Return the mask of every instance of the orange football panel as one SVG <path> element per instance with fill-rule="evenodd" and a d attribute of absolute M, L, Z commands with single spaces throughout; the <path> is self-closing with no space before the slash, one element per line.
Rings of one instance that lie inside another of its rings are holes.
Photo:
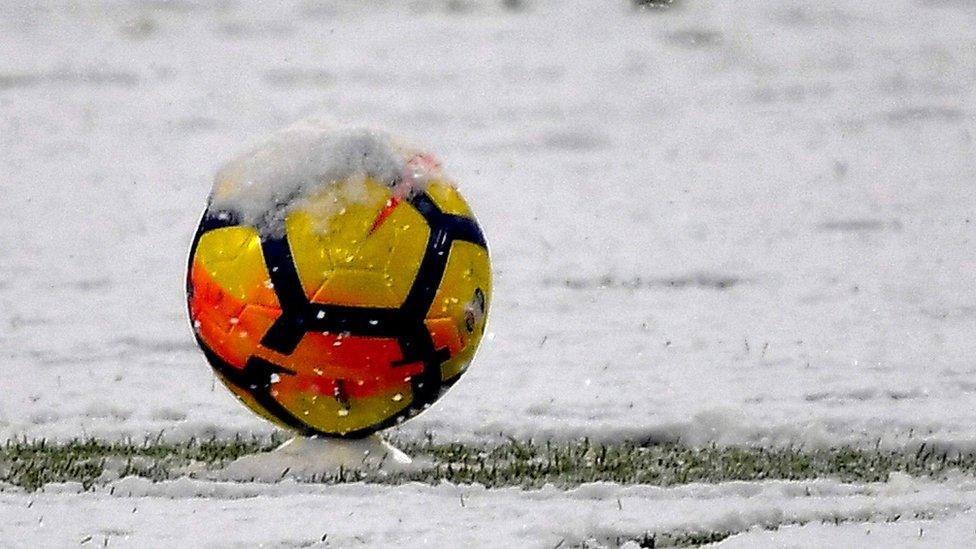
<path fill-rule="evenodd" d="M 282 355 L 263 348 L 256 350 L 258 356 L 294 372 L 298 376 L 288 376 L 306 380 L 306 386 L 301 389 L 328 395 L 334 395 L 335 380 L 343 380 L 345 387 L 351 396 L 363 397 L 382 392 L 409 381 L 410 377 L 421 374 L 423 366 L 421 362 L 394 366 L 394 362 L 401 360 L 402 354 L 396 339 L 347 336 L 309 332 L 300 342 L 291 355 Z"/>
<path fill-rule="evenodd" d="M 191 271 L 192 298 L 190 304 L 192 321 L 202 323 L 206 316 L 207 324 L 206 329 L 215 329 L 227 334 L 231 328 L 230 319 L 237 316 L 243 308 L 245 303 L 224 292 L 220 286 L 208 275 L 198 261 L 194 261 Z"/>
<path fill-rule="evenodd" d="M 448 347 L 451 357 L 441 365 L 441 377 L 442 381 L 456 377 L 470 361 L 480 338 L 480 333 L 470 335 L 458 328 L 455 320 L 450 318 L 428 318 L 426 323 L 434 341 L 435 347 L 439 348 Z"/>
<path fill-rule="evenodd" d="M 448 348 L 452 356 L 460 352 L 466 343 L 466 337 L 458 330 L 456 320 L 449 318 L 436 318 L 434 319 L 427 319 L 425 322 L 434 342 L 435 348 Z"/>
<path fill-rule="evenodd" d="M 198 263 L 194 262 L 191 272 L 191 283 L 193 290 L 190 307 L 195 329 L 203 341 L 219 356 L 233 366 L 243 368 L 248 358 L 255 352 L 263 335 L 280 314 L 280 310 L 276 308 L 244 303 L 230 294 L 223 292 L 221 288 Z"/>

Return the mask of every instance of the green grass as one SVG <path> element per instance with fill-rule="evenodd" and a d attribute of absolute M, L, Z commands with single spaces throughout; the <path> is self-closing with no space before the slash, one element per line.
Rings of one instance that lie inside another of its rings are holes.
<path fill-rule="evenodd" d="M 560 445 L 511 442 L 486 450 L 457 444 L 445 445 L 419 444 L 406 448 L 408 453 L 432 456 L 435 466 L 431 469 L 411 476 L 411 480 L 430 481 L 444 480 L 459 484 L 478 483 L 491 487 L 500 486 L 536 487 L 549 483 L 561 486 L 571 486 L 598 481 L 666 486 L 698 482 L 714 483 L 723 481 L 777 479 L 796 480 L 829 477 L 849 482 L 885 481 L 891 472 L 900 472 L 915 476 L 940 476 L 954 469 L 976 475 L 976 454 L 952 454 L 929 451 L 923 446 L 916 452 L 907 453 L 857 449 L 847 447 L 809 452 L 794 447 L 785 449 L 710 447 L 696 448 L 675 444 L 644 446 L 629 443 L 591 444 L 584 440 Z"/>
<path fill-rule="evenodd" d="M 616 545 L 618 546 L 627 541 L 633 541 L 643 548 L 672 547 L 697 547 L 718 542 L 738 533 L 730 531 L 718 531 L 716 532 L 678 533 L 661 532 L 663 533 L 647 533 L 641 537 L 632 539 L 620 539 L 614 540 Z"/>
<path fill-rule="evenodd" d="M 639 9 L 648 9 L 661 10 L 673 7 L 677 0 L 632 0 L 635 7 Z"/>
<path fill-rule="evenodd" d="M 157 439 L 148 439 L 141 442 L 104 442 L 93 439 L 77 440 L 62 444 L 53 444 L 43 440 L 28 440 L 7 441 L 0 450 L 0 481 L 34 490 L 48 483 L 73 481 L 81 483 L 87 489 L 94 485 L 105 471 L 112 471 L 118 477 L 133 475 L 159 480 L 171 478 L 177 469 L 193 464 L 215 466 L 251 453 L 273 449 L 281 441 L 273 440 L 244 439 L 239 437 L 234 439 L 189 440 L 183 443 L 167 443 Z"/>
<path fill-rule="evenodd" d="M 329 483 L 360 481 L 391 484 L 413 481 L 435 483 L 444 481 L 460 484 L 480 483 L 488 487 L 515 486 L 534 489 L 548 483 L 565 488 L 596 481 L 667 486 L 698 482 L 710 483 L 739 480 L 835 478 L 847 482 L 885 481 L 893 471 L 916 476 L 940 477 L 955 469 L 976 476 L 976 453 L 952 454 L 928 450 L 924 445 L 917 452 L 894 452 L 844 447 L 826 450 L 709 447 L 697 448 L 677 444 L 641 445 L 629 443 L 593 444 L 585 440 L 559 444 L 512 441 L 492 447 L 400 441 L 399 446 L 410 455 L 427 458 L 432 465 L 421 471 L 398 474 L 342 471 L 307 481 Z M 274 448 L 281 439 L 197 439 L 173 444 L 156 439 L 139 442 L 104 442 L 96 440 L 79 440 L 56 445 L 43 441 L 7 441 L 0 449 L 0 481 L 35 491 L 46 483 L 76 481 L 88 488 L 109 479 L 133 474 L 157 481 L 185 475 L 188 471 L 214 469 L 237 457 Z"/>

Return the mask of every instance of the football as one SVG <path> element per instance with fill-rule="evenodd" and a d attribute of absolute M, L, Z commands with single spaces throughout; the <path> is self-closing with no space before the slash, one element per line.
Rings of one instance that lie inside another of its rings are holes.
<path fill-rule="evenodd" d="M 191 247 L 187 278 L 188 309 L 197 341 L 220 380 L 249 408 L 271 422 L 306 435 L 360 438 L 417 414 L 431 404 L 466 371 L 484 332 L 491 295 L 490 266 L 486 240 L 467 203 L 433 156 L 404 145 L 384 133 L 368 130 L 340 130 L 314 123 L 304 123 L 274 135 L 269 141 L 225 165 L 219 173 Z"/>

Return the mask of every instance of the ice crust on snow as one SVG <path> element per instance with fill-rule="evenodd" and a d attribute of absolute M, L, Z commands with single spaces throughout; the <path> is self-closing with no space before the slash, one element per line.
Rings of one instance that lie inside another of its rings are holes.
<path fill-rule="evenodd" d="M 385 131 L 371 128 L 343 126 L 315 118 L 300 121 L 271 135 L 257 146 L 227 162 L 218 170 L 210 200 L 210 210 L 234 212 L 242 222 L 268 232 L 281 231 L 283 218 L 293 209 L 308 204 L 308 199 L 333 185 L 338 189 L 337 200 L 331 204 L 315 203 L 317 216 L 323 219 L 348 204 L 362 201 L 368 196 L 363 182 L 370 179 L 389 185 L 399 196 L 425 189 L 431 177 L 443 178 L 439 165 L 418 149 Z"/>

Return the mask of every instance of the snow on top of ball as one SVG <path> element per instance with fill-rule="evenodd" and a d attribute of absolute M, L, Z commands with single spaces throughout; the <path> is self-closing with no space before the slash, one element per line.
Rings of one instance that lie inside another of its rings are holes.
<path fill-rule="evenodd" d="M 396 195 L 401 196 L 424 190 L 430 180 L 447 181 L 438 162 L 428 155 L 386 132 L 374 129 L 337 126 L 317 119 L 307 119 L 275 133 L 254 148 L 226 163 L 218 170 L 210 200 L 211 210 L 234 212 L 242 223 L 273 233 L 280 231 L 285 217 L 292 209 L 306 205 L 309 197 L 330 186 L 335 186 L 341 199 L 346 203 L 361 201 L 367 196 L 364 185 L 366 178 L 388 184 Z"/>

